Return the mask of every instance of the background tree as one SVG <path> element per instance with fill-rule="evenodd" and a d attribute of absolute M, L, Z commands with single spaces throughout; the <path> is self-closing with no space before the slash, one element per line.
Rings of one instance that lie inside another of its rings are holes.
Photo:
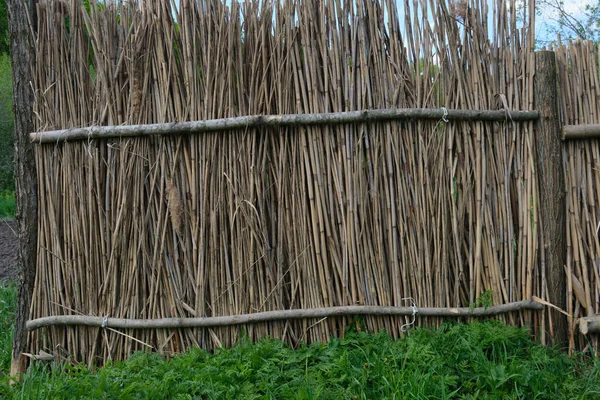
<path fill-rule="evenodd" d="M 537 0 L 536 7 L 538 16 L 548 20 L 553 21 L 545 26 L 546 33 L 552 35 L 560 34 L 562 40 L 571 40 L 575 39 L 588 40 L 592 40 L 596 42 L 600 42 L 600 0 L 594 0 L 588 4 L 574 5 L 570 1 L 568 8 L 563 0 Z"/>

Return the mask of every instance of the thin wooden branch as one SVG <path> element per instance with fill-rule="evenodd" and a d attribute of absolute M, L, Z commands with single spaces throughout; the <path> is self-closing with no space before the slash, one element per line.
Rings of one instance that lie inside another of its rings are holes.
<path fill-rule="evenodd" d="M 589 317 L 584 317 L 579 319 L 579 328 L 581 333 L 585 335 L 589 333 L 600 333 L 600 315 L 596 315 Z"/>
<path fill-rule="evenodd" d="M 91 316 L 69 315 L 44 317 L 28 321 L 26 326 L 28 330 L 32 331 L 43 327 L 61 325 L 82 325 L 96 327 L 106 327 L 118 329 L 144 329 L 189 328 L 226 326 L 282 320 L 334 317 L 339 316 L 370 315 L 387 315 L 404 316 L 413 315 L 415 309 L 418 316 L 455 317 L 477 317 L 490 316 L 525 309 L 541 310 L 543 305 L 533 300 L 525 300 L 486 308 L 422 308 L 414 309 L 410 307 L 360 306 L 345 306 L 322 308 L 282 310 L 232 316 L 196 318 L 131 319 L 110 318 Z"/>
<path fill-rule="evenodd" d="M 592 139 L 600 137 L 600 124 L 581 124 L 579 125 L 567 125 L 563 126 L 562 135 L 562 140 L 587 139 Z"/>
<path fill-rule="evenodd" d="M 141 125 L 96 126 L 41 132 L 31 132 L 30 137 L 33 142 L 40 143 L 61 142 L 69 140 L 83 140 L 101 138 L 184 134 L 264 127 L 295 126 L 354 123 L 359 122 L 373 122 L 406 119 L 422 119 L 486 121 L 523 121 L 536 120 L 540 114 L 536 111 L 475 110 L 419 109 L 387 109 L 341 112 L 308 114 L 258 115 L 198 121 L 151 124 Z"/>

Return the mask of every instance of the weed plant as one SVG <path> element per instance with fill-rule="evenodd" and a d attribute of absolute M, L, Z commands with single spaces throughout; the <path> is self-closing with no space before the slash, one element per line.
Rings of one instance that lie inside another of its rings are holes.
<path fill-rule="evenodd" d="M 0 385 L 0 397 L 16 399 L 394 399 L 600 399 L 600 363 L 582 355 L 571 357 L 562 352 L 535 344 L 526 330 L 505 326 L 495 320 L 469 324 L 445 324 L 439 330 L 416 329 L 403 339 L 393 340 L 385 332 L 371 333 L 348 331 L 343 339 L 333 339 L 324 345 L 317 343 L 294 350 L 278 340 L 266 339 L 254 344 L 243 338 L 234 348 L 218 350 L 215 355 L 196 349 L 167 360 L 155 353 L 138 352 L 125 362 L 110 363 L 94 372 L 81 365 L 53 364 L 32 364 L 21 383 L 10 386 L 5 374 L 10 360 L 10 340 L 2 342 L 2 369 L 5 377 Z M 3 286 L 2 338 L 11 336 L 15 291 L 13 286 Z"/>

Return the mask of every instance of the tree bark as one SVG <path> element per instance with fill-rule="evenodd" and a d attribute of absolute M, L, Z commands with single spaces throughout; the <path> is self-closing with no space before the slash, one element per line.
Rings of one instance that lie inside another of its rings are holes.
<path fill-rule="evenodd" d="M 15 120 L 14 129 L 14 163 L 16 194 L 16 218 L 19 232 L 18 291 L 17 311 L 12 354 L 11 376 L 18 378 L 26 371 L 27 360 L 23 353 L 27 345 L 27 332 L 25 324 L 28 319 L 35 277 L 37 254 L 37 181 L 34 148 L 29 139 L 29 133 L 33 131 L 32 114 L 32 106 L 34 99 L 31 85 L 32 77 L 31 68 L 35 57 L 32 47 L 32 41 L 27 9 L 35 11 L 35 0 L 7 0 L 13 83 L 13 99 Z M 32 15 L 31 21 L 35 21 L 35 15 Z"/>
<path fill-rule="evenodd" d="M 540 215 L 544 242 L 541 251 L 545 264 L 548 292 L 548 301 L 561 309 L 566 309 L 566 289 L 565 276 L 563 267 L 566 262 L 566 202 L 562 152 L 561 129 L 559 118 L 556 57 L 553 51 L 537 51 L 535 55 L 534 100 L 535 109 L 541 113 L 536 125 L 535 135 L 535 150 L 536 172 L 538 176 L 539 198 Z M 551 310 L 553 323 L 555 344 L 566 345 L 568 337 L 568 319 L 555 310 Z"/>

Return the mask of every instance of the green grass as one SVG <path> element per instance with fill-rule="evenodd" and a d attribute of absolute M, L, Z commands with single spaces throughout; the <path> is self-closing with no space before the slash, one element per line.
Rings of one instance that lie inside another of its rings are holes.
<path fill-rule="evenodd" d="M 16 205 L 15 200 L 15 191 L 0 191 L 0 219 L 13 219 L 15 216 Z"/>
<path fill-rule="evenodd" d="M 6 376 L 0 385 L 0 397 L 19 399 L 315 399 L 451 399 L 600 399 L 600 364 L 582 355 L 570 357 L 559 351 L 535 344 L 525 330 L 505 326 L 497 322 L 488 321 L 474 324 L 446 324 L 440 330 L 414 329 L 409 336 L 395 341 L 384 333 L 373 334 L 350 332 L 342 339 L 334 339 L 326 344 L 314 344 L 294 351 L 278 340 L 266 339 L 254 344 L 244 340 L 235 347 L 212 354 L 196 349 L 168 360 L 155 353 L 136 352 L 128 361 L 111 364 L 94 372 L 82 366 L 36 364 L 31 367 L 21 383 L 9 387 Z M 2 295 L 8 302 L 2 313 L 4 320 L 11 320 L 14 307 L 14 287 L 5 287 Z M 2 368 L 6 371 L 9 353 L 2 353 Z M 10 336 L 10 326 L 2 324 L 2 336 Z"/>

